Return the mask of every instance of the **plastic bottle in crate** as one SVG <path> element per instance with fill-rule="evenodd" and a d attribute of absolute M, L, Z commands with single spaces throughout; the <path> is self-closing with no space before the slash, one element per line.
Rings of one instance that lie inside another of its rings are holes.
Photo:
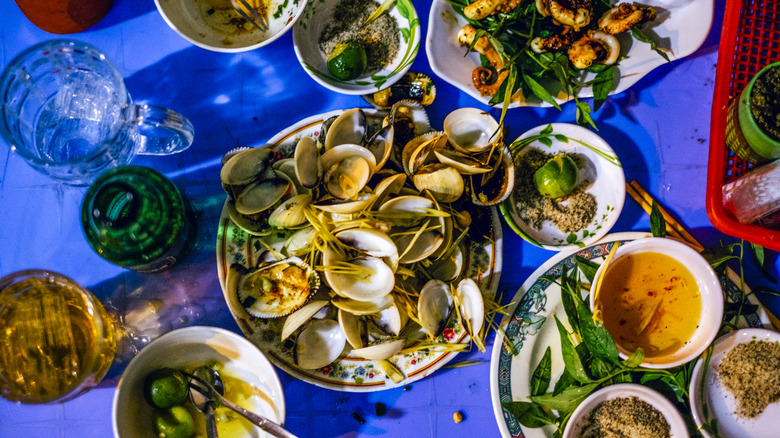
<path fill-rule="evenodd" d="M 780 224 L 780 160 L 776 160 L 757 168 L 739 178 L 724 185 L 722 189 L 724 208 L 740 222 L 745 223 L 754 223 L 766 227 L 772 227 Z"/>

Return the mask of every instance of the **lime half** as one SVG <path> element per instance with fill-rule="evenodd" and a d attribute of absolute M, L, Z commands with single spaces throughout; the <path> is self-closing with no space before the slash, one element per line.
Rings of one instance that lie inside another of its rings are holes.
<path fill-rule="evenodd" d="M 144 389 L 146 400 L 151 404 L 159 408 L 169 408 L 180 404 L 187 398 L 189 391 L 187 379 L 181 371 L 170 368 L 162 368 L 156 370 L 149 374 L 145 380 Z"/>
<path fill-rule="evenodd" d="M 553 199 L 563 198 L 572 192 L 577 184 L 579 170 L 573 159 L 567 155 L 556 155 L 535 172 L 534 177 L 534 182 L 540 194 L 545 197 Z"/>
<path fill-rule="evenodd" d="M 367 57 L 365 49 L 361 44 L 352 41 L 337 44 L 327 60 L 327 67 L 331 74 L 338 79 L 343 81 L 355 79 L 359 77 L 365 72 L 367 64 Z"/>
<path fill-rule="evenodd" d="M 175 406 L 168 409 L 158 411 L 155 420 L 155 427 L 158 438 L 191 438 L 194 432 L 194 419 L 188 410 L 182 406 Z"/>

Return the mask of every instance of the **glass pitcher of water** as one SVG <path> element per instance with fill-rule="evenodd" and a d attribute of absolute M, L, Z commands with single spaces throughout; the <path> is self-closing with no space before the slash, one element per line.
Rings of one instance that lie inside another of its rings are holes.
<path fill-rule="evenodd" d="M 133 104 L 122 77 L 111 60 L 93 46 L 77 41 L 60 39 L 43 42 L 29 48 L 15 58 L 0 75 L 0 134 L 8 144 L 34 168 L 68 185 L 87 185 L 105 170 L 129 163 L 136 154 L 166 155 L 182 151 L 191 145 L 195 133 L 191 124 L 183 115 L 167 109 L 153 106 Z"/>

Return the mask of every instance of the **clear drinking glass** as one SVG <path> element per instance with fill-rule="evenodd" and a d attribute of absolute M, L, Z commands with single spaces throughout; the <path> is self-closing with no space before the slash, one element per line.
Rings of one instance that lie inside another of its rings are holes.
<path fill-rule="evenodd" d="M 15 58 L 0 75 L 0 133 L 7 143 L 35 169 L 68 185 L 88 185 L 104 170 L 129 163 L 136 154 L 165 155 L 179 152 L 189 147 L 193 140 L 194 132 L 192 125 L 184 116 L 168 109 L 145 105 L 134 105 L 121 76 L 112 62 L 96 48 L 83 42 L 61 39 L 43 42 L 29 48 Z"/>
<path fill-rule="evenodd" d="M 0 279 L 0 378 L 0 396 L 9 400 L 25 403 L 40 403 L 61 402 L 74 398 L 92 388 L 104 377 L 112 362 L 116 351 L 117 335 L 114 319 L 91 293 L 66 276 L 54 272 L 42 270 L 27 270 L 14 273 Z"/>

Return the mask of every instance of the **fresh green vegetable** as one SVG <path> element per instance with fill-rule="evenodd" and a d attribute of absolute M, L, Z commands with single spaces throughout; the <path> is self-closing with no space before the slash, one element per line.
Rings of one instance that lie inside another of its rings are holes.
<path fill-rule="evenodd" d="M 359 77 L 364 73 L 367 66 L 367 57 L 365 49 L 361 44 L 352 41 L 337 44 L 327 60 L 327 67 L 331 74 L 338 79 L 343 81 L 355 79 Z"/>
<path fill-rule="evenodd" d="M 154 371 L 147 376 L 144 383 L 144 394 L 147 401 L 154 406 L 160 408 L 169 408 L 180 404 L 187 398 L 189 391 L 187 379 L 181 371 L 170 368 L 162 368 Z"/>

